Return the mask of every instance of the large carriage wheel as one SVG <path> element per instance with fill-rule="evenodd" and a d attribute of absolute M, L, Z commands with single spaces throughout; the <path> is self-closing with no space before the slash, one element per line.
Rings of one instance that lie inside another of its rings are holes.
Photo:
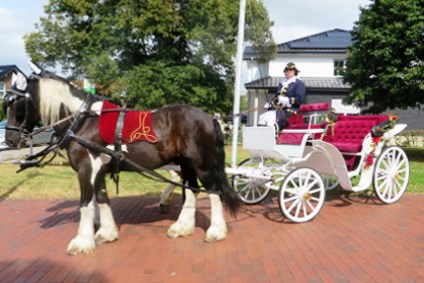
<path fill-rule="evenodd" d="M 291 221 L 299 223 L 309 221 L 317 215 L 322 207 L 325 199 L 325 192 L 326 192 L 324 183 L 320 175 L 314 170 L 310 168 L 299 168 L 292 171 L 285 177 L 280 187 L 279 194 L 279 205 L 281 210 L 285 217 L 291 220 Z"/>
<path fill-rule="evenodd" d="M 381 153 L 376 162 L 373 177 L 373 188 L 378 198 L 383 202 L 387 204 L 393 203 L 399 200 L 408 186 L 410 169 L 409 166 L 409 161 L 405 152 L 400 147 L 388 147 Z"/>
<path fill-rule="evenodd" d="M 249 204 L 255 204 L 259 203 L 267 197 L 270 191 L 270 188 L 271 187 L 264 185 L 270 181 L 260 178 L 249 177 L 242 175 L 234 175 L 232 178 L 232 182 L 234 189 L 238 192 L 241 199 L 244 203 Z M 261 170 L 259 167 L 261 162 L 257 159 L 246 159 L 239 164 L 239 168 L 253 168 L 258 170 L 257 175 L 261 174 Z"/>

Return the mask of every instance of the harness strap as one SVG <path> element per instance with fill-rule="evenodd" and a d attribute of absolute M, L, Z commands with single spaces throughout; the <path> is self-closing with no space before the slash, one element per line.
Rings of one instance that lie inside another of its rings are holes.
<path fill-rule="evenodd" d="M 125 108 L 119 111 L 119 115 L 117 121 L 115 132 L 115 141 L 114 139 L 115 152 L 116 152 L 121 155 L 122 153 L 122 133 L 126 112 Z M 114 169 L 111 175 L 115 183 L 116 187 L 116 192 L 118 196 L 119 193 L 119 181 L 120 165 L 120 161 L 122 160 L 114 158 L 113 160 L 114 164 Z"/>
<path fill-rule="evenodd" d="M 92 104 L 95 100 L 95 98 L 90 95 L 89 94 L 81 107 L 81 109 L 77 112 L 76 117 L 70 126 L 68 130 L 69 133 L 69 131 L 74 132 L 81 127 L 82 124 L 87 116 L 90 112 L 90 108 Z M 59 148 L 62 149 L 66 148 L 69 144 L 70 140 L 71 140 L 68 135 L 64 135 L 58 143 Z"/>

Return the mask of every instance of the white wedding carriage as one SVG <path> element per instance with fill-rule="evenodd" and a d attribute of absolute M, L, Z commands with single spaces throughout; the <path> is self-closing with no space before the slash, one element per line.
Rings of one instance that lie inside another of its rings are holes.
<path fill-rule="evenodd" d="M 405 191 L 409 180 L 409 164 L 408 157 L 402 149 L 396 146 L 385 147 L 387 140 L 399 133 L 408 125 L 404 124 L 395 124 L 397 117 L 386 115 L 333 115 L 336 119 L 326 122 L 319 119 L 328 108 L 328 103 L 304 105 L 296 123 L 276 136 L 274 127 L 244 127 L 243 132 L 243 148 L 250 152 L 251 157 L 241 163 L 235 168 L 227 168 L 227 173 L 233 174 L 232 182 L 245 204 L 257 204 L 266 198 L 271 190 L 278 191 L 280 209 L 286 218 L 299 223 L 311 220 L 318 214 L 324 203 L 326 191 L 334 188 L 338 185 L 345 190 L 355 192 L 367 190 L 372 185 L 377 196 L 383 203 L 389 204 L 398 201 Z"/>

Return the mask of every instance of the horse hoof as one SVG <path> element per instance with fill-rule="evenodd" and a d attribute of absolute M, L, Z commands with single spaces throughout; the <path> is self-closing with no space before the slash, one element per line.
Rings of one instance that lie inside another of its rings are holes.
<path fill-rule="evenodd" d="M 188 236 L 192 235 L 194 231 L 194 227 L 182 227 L 176 223 L 172 224 L 174 225 L 171 225 L 167 232 L 167 236 L 171 238 L 185 237 Z"/>
<path fill-rule="evenodd" d="M 215 227 L 209 227 L 209 229 L 207 231 L 206 236 L 204 241 L 208 243 L 211 243 L 216 242 L 222 240 L 226 238 L 226 229 L 219 229 Z"/>
<path fill-rule="evenodd" d="M 117 229 L 109 228 L 110 229 L 102 227 L 96 232 L 95 237 L 95 242 L 96 244 L 100 244 L 110 242 L 116 241 L 119 237 L 119 235 Z"/>
<path fill-rule="evenodd" d="M 159 208 L 161 214 L 165 214 L 169 213 L 169 207 L 171 206 L 167 205 L 161 204 L 160 203 Z"/>
<path fill-rule="evenodd" d="M 94 251 L 95 247 L 95 244 L 94 239 L 90 239 L 84 238 L 81 236 L 77 235 L 74 239 L 72 239 L 68 245 L 67 249 L 67 253 L 70 255 L 74 255 L 90 253 L 90 252 Z"/>

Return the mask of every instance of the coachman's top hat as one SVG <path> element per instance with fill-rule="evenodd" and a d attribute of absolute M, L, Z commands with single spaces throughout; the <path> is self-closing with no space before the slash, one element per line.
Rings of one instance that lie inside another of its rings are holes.
<path fill-rule="evenodd" d="M 284 71 L 289 70 L 295 70 L 296 72 L 300 72 L 299 71 L 294 63 L 290 62 L 289 62 L 285 67 Z"/>

